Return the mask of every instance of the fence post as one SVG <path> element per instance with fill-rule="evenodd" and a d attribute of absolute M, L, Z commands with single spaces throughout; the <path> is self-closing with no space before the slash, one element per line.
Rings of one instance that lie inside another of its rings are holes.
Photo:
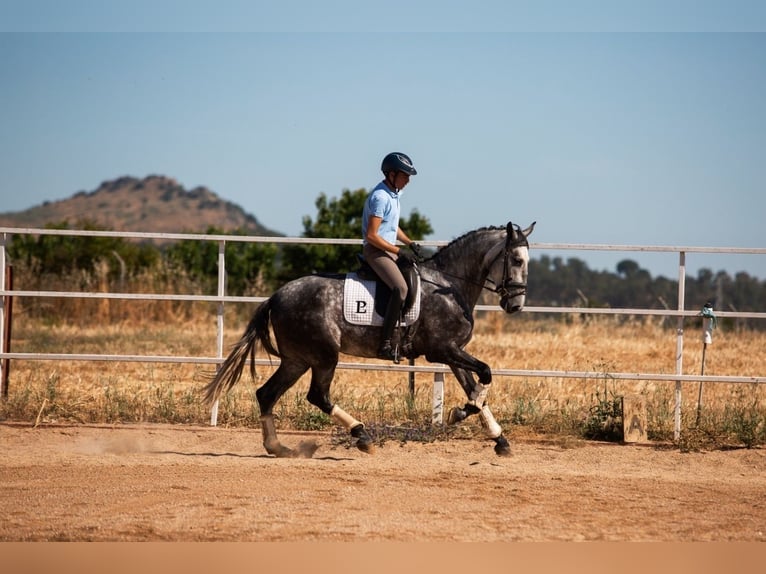
<path fill-rule="evenodd" d="M 700 376 L 704 376 L 705 372 L 705 362 L 707 346 L 712 343 L 712 332 L 716 325 L 717 321 L 713 311 L 712 303 L 707 301 L 699 314 L 703 317 L 702 327 L 703 327 L 702 339 L 703 341 L 702 354 Z M 701 416 L 702 402 L 702 398 L 704 382 L 700 380 L 698 391 L 697 409 L 696 420 L 696 425 L 699 426 Z"/>
<path fill-rule="evenodd" d="M 680 439 L 681 421 L 682 385 L 681 381 L 677 379 L 675 387 L 674 429 L 674 440 L 678 441 Z M 682 313 L 678 315 L 677 326 L 676 374 L 683 375 L 683 337 L 684 317 Z M 678 303 L 678 310 L 683 313 L 685 304 L 685 252 L 680 250 L 679 255 Z"/>
<path fill-rule="evenodd" d="M 415 394 L 415 373 L 411 370 L 408 375 L 409 389 L 410 397 L 414 402 Z M 409 362 L 410 367 L 415 365 L 415 359 L 410 357 Z"/>
<path fill-rule="evenodd" d="M 225 240 L 220 240 L 218 244 L 218 272 L 217 293 L 218 297 L 224 297 L 225 293 L 226 274 L 225 267 Z M 223 358 L 224 304 L 222 300 L 218 302 L 217 311 L 217 358 Z M 210 424 L 212 426 L 217 426 L 217 420 L 219 403 L 217 399 L 212 406 Z M 217 371 L 220 367 L 220 363 L 216 367 Z"/>
<path fill-rule="evenodd" d="M 8 295 L 3 297 L 5 307 L 4 312 L 3 320 L 2 349 L 5 354 L 11 352 L 12 329 L 13 307 L 13 295 Z M 7 399 L 9 391 L 9 382 L 10 362 L 10 358 L 3 358 L 0 367 L 0 396 Z M 13 280 L 13 265 L 5 265 L 6 275 L 4 280 L 6 291 L 12 291 L 14 283 Z"/>
<path fill-rule="evenodd" d="M 443 420 L 444 388 L 445 377 L 443 372 L 435 372 L 434 375 L 433 390 L 432 413 L 432 424 L 437 425 L 442 424 Z"/>
<path fill-rule="evenodd" d="M 0 284 L 6 289 L 6 244 L 8 237 L 7 233 L 0 234 Z M 0 351 L 6 352 L 6 326 L 5 322 L 6 308 L 6 295 L 0 298 Z M 0 361 L 0 396 L 6 397 L 8 392 L 7 383 L 7 374 L 8 366 L 5 358 Z"/>

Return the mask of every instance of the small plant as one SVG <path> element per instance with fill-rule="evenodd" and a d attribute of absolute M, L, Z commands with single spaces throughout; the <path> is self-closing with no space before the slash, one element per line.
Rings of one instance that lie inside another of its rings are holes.
<path fill-rule="evenodd" d="M 59 394 L 60 375 L 55 372 L 50 375 L 46 381 L 45 398 L 49 403 L 54 404 L 58 398 Z"/>
<path fill-rule="evenodd" d="M 103 388 L 103 399 L 100 412 L 94 414 L 95 422 L 121 423 L 130 422 L 136 422 L 142 420 L 141 414 L 143 410 L 140 406 L 140 402 L 136 393 L 132 393 L 128 391 L 121 389 L 116 382 L 111 381 Z"/>
<path fill-rule="evenodd" d="M 329 427 L 333 423 L 329 416 L 315 408 L 311 409 L 305 409 L 295 415 L 291 421 L 292 425 L 296 430 L 313 431 L 323 430 Z"/>
<path fill-rule="evenodd" d="M 652 393 L 647 396 L 647 416 L 648 420 L 647 429 L 647 436 L 649 440 L 656 441 L 672 441 L 674 432 L 674 400 L 672 392 L 669 386 L 664 386 L 657 389 Z"/>
<path fill-rule="evenodd" d="M 529 424 L 539 418 L 540 412 L 539 402 L 530 397 L 520 396 L 514 400 L 513 409 L 510 418 L 510 423 L 517 425 L 524 425 Z"/>
<path fill-rule="evenodd" d="M 563 435 L 571 435 L 581 437 L 585 437 L 585 428 L 586 422 L 591 417 L 583 418 L 583 407 L 573 402 L 568 401 L 564 401 L 556 410 L 551 412 L 546 418 L 547 427 L 556 434 Z"/>
<path fill-rule="evenodd" d="M 749 398 L 741 389 L 738 394 L 738 400 L 725 406 L 723 414 L 722 428 L 726 431 L 738 442 L 749 448 L 766 443 L 766 409 L 759 407 L 758 398 Z"/>
<path fill-rule="evenodd" d="M 695 426 L 683 430 L 680 435 L 677 443 L 680 451 L 685 453 L 694 452 L 700 452 L 715 445 L 715 441 L 703 427 Z"/>
<path fill-rule="evenodd" d="M 153 402 L 155 406 L 155 413 L 159 420 L 166 422 L 175 422 L 174 420 L 176 413 L 175 397 L 172 389 L 160 387 L 155 387 L 153 390 Z"/>
<path fill-rule="evenodd" d="M 623 417 L 622 402 L 622 397 L 607 389 L 606 384 L 602 395 L 597 388 L 595 395 L 595 403 L 589 410 L 589 415 L 586 421 L 584 431 L 584 437 L 588 439 L 610 441 L 618 441 L 623 438 L 622 421 Z"/>
<path fill-rule="evenodd" d="M 696 452 L 704 450 L 737 447 L 752 448 L 766 443 L 766 409 L 760 406 L 757 394 L 757 387 L 749 388 L 740 385 L 732 394 L 721 409 L 706 409 L 694 424 L 689 424 L 682 432 L 678 442 L 681 452 Z"/>

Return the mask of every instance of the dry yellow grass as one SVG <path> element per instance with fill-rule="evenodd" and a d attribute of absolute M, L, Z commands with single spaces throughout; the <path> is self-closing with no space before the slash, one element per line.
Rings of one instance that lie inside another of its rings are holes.
<path fill-rule="evenodd" d="M 530 425 L 543 432 L 574 432 L 600 402 L 628 393 L 643 395 L 647 402 L 651 428 L 656 438 L 669 438 L 671 427 L 675 384 L 671 381 L 621 381 L 608 378 L 608 373 L 623 372 L 675 373 L 676 330 L 641 320 L 616 321 L 612 319 L 548 321 L 510 318 L 498 314 L 481 319 L 468 350 L 496 369 L 537 369 L 604 373 L 600 379 L 496 376 L 490 397 L 492 407 L 502 424 Z M 47 421 L 124 422 L 151 420 L 205 423 L 209 415 L 199 399 L 199 391 L 212 374 L 213 366 L 153 363 L 12 360 L 9 399 L 0 405 L 0 418 Z M 46 325 L 40 321 L 18 320 L 14 328 L 13 352 L 34 352 L 214 356 L 216 347 L 214 317 L 206 313 L 201 321 L 166 324 L 136 321 L 90 326 Z M 338 369 L 333 390 L 334 399 L 362 420 L 399 425 L 415 419 L 429 420 L 432 374 L 419 373 L 415 376 L 417 392 L 414 400 L 408 396 L 408 374 Z M 766 372 L 766 333 L 718 329 L 706 352 L 705 375 L 765 376 Z M 711 383 L 705 386 L 703 398 L 705 416 L 718 416 L 733 405 L 766 418 L 766 389 L 764 385 Z M 254 384 L 247 374 L 222 404 L 222 424 L 257 424 L 258 411 L 253 399 L 253 390 L 273 372 L 273 367 L 259 367 Z M 284 425 L 327 426 L 328 420 L 303 399 L 308 386 L 307 375 L 280 402 L 278 410 Z M 699 374 L 702 358 L 700 327 L 689 320 L 685 329 L 684 374 Z M 695 414 L 699 384 L 683 383 L 685 426 Z M 464 395 L 451 374 L 446 376 L 446 408 L 465 403 Z M 243 322 L 227 316 L 225 350 L 240 337 Z M 360 362 L 359 358 L 343 357 L 343 361 Z"/>

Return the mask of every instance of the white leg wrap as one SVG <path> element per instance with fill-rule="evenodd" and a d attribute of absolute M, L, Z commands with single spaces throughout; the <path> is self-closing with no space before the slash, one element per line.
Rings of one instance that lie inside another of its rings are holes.
<path fill-rule="evenodd" d="M 334 405 L 331 411 L 330 415 L 333 420 L 344 427 L 349 430 L 354 427 L 362 423 L 350 415 L 342 409 L 336 405 Z"/>
<path fill-rule="evenodd" d="M 489 407 L 485 404 L 481 409 L 479 415 L 482 423 L 489 437 L 490 438 L 494 439 L 498 437 L 502 434 L 502 430 L 500 426 L 489 409 Z"/>
<path fill-rule="evenodd" d="M 488 393 L 491 385 L 486 385 L 478 383 L 473 393 L 473 398 L 469 398 L 468 404 L 473 405 L 480 409 L 485 405 Z"/>

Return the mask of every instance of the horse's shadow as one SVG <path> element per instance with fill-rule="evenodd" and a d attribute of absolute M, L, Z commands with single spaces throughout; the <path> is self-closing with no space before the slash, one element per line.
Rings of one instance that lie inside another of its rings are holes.
<path fill-rule="evenodd" d="M 258 459 L 274 459 L 278 457 L 266 453 L 262 454 L 244 454 L 229 452 L 185 452 L 169 450 L 153 450 L 150 454 L 174 455 L 188 457 L 211 457 L 215 458 L 224 457 Z M 310 459 L 317 460 L 338 462 L 356 460 L 350 457 L 339 457 L 326 455 L 322 456 L 311 457 Z"/>

